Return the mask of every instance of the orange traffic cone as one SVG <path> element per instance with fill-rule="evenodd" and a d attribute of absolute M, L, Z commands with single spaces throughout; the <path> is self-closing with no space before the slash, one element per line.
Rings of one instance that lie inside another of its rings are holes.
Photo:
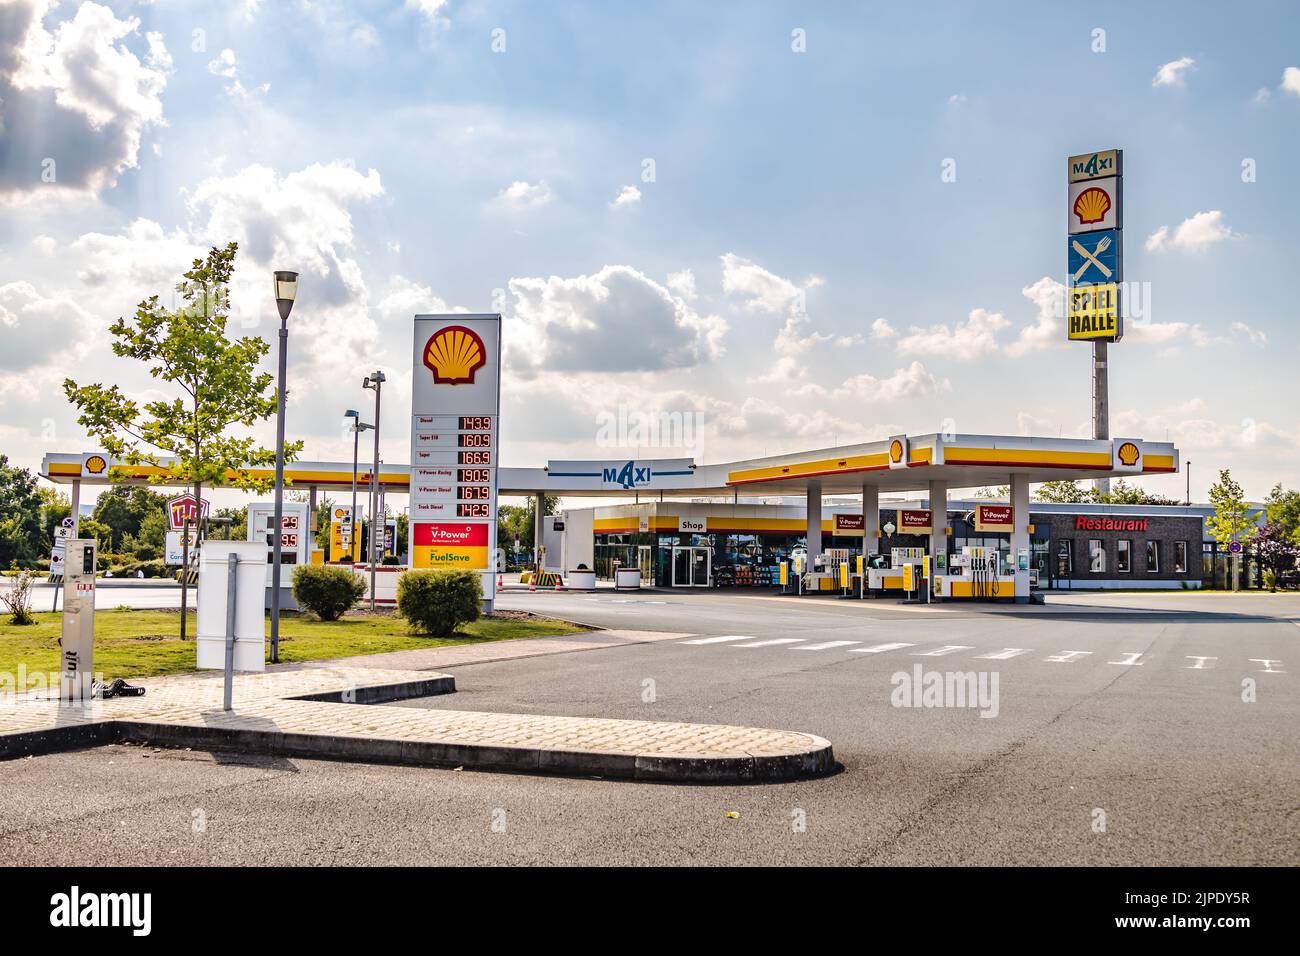
<path fill-rule="evenodd" d="M 562 589 L 562 580 L 561 576 L 557 573 L 554 590 L 559 593 Z"/>

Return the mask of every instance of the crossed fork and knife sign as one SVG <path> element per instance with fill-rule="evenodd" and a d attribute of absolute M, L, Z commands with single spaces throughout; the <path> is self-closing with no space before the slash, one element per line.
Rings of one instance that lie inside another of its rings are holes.
<path fill-rule="evenodd" d="M 1085 261 L 1073 275 L 1073 280 L 1077 282 L 1090 265 L 1095 265 L 1105 278 L 1111 278 L 1112 270 L 1102 263 L 1097 257 L 1103 253 L 1109 248 L 1111 241 L 1110 236 L 1102 236 L 1095 249 L 1090 251 L 1077 240 L 1072 240 L 1072 247 Z"/>

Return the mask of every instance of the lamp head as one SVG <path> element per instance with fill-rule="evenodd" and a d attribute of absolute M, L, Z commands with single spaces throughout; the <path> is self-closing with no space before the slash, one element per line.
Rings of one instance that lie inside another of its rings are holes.
<path fill-rule="evenodd" d="M 275 296 L 280 316 L 283 321 L 287 320 L 292 309 L 296 298 L 298 273 L 290 271 L 274 271 L 274 284 Z"/>

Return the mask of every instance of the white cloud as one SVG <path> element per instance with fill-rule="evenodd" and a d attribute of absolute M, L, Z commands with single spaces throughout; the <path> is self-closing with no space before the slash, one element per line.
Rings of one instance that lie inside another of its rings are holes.
<path fill-rule="evenodd" d="M 57 241 L 53 238 L 47 235 L 40 235 L 35 237 L 31 241 L 32 245 L 38 249 L 42 254 L 48 256 L 52 255 L 57 247 Z"/>
<path fill-rule="evenodd" d="M 1148 252 L 1162 252 L 1170 250 L 1201 252 L 1214 244 L 1230 238 L 1239 238 L 1240 234 L 1236 233 L 1223 222 L 1223 214 L 1219 209 L 1197 213 L 1180 223 L 1170 236 L 1170 227 L 1162 225 L 1147 238 L 1144 246 Z"/>
<path fill-rule="evenodd" d="M 1261 330 L 1256 329 L 1241 321 L 1234 321 L 1230 327 L 1233 332 L 1246 337 L 1250 344 L 1258 346 L 1263 346 L 1267 345 L 1267 334 Z"/>
<path fill-rule="evenodd" d="M 6 378 L 6 373 L 16 373 L 44 365 L 85 343 L 92 327 L 91 316 L 67 294 L 43 295 L 27 280 L 0 285 L 0 339 L 4 347 L 0 349 L 0 380 Z"/>
<path fill-rule="evenodd" d="M 405 0 L 406 9 L 416 11 L 426 18 L 433 25 L 441 28 L 446 26 L 449 22 L 441 13 L 446 7 L 449 0 Z"/>
<path fill-rule="evenodd" d="M 960 108 L 965 105 L 968 99 L 965 94 L 960 93 L 956 93 L 947 98 L 947 105 L 949 109 L 955 110 Z"/>
<path fill-rule="evenodd" d="M 1271 91 L 1266 87 L 1261 87 L 1256 92 L 1253 99 L 1255 103 L 1259 104 L 1266 103 L 1271 97 Z"/>
<path fill-rule="evenodd" d="M 636 186 L 630 185 L 624 185 L 618 195 L 610 204 L 611 208 L 616 208 L 633 205 L 640 203 L 642 196 L 641 191 Z"/>
<path fill-rule="evenodd" d="M 1022 294 L 1037 306 L 1037 317 L 1034 323 L 1021 329 L 1015 342 L 1008 346 L 1008 353 L 1014 357 L 1058 345 L 1064 338 L 1064 314 L 1065 288 L 1062 283 L 1045 275 L 1030 286 L 1022 288 Z"/>
<path fill-rule="evenodd" d="M 970 360 L 998 351 L 997 333 L 1010 324 L 1001 313 L 991 312 L 982 308 L 976 308 L 970 312 L 966 321 L 951 327 L 946 324 L 939 324 L 928 327 L 913 327 L 898 342 L 899 352 L 943 356 L 961 360 Z"/>
<path fill-rule="evenodd" d="M 872 339 L 879 340 L 884 340 L 892 338 L 896 336 L 897 332 L 889 322 L 883 318 L 878 318 L 872 323 L 870 335 Z"/>
<path fill-rule="evenodd" d="M 219 55 L 208 64 L 208 71 L 214 75 L 222 77 L 228 80 L 225 89 L 226 93 L 233 97 L 245 98 L 250 94 L 240 81 L 236 54 L 231 48 L 224 48 Z M 256 88 L 256 92 L 263 94 L 269 91 L 270 87 L 269 83 L 265 83 Z"/>
<path fill-rule="evenodd" d="M 144 61 L 126 45 L 127 38 L 138 37 L 138 18 L 118 19 L 110 8 L 93 2 L 82 3 L 73 17 L 46 31 L 43 21 L 53 8 L 51 0 L 12 0 L 0 20 L 0 117 L 4 135 L 0 137 L 0 196 L 16 200 L 42 196 L 96 194 L 114 185 L 122 171 L 137 166 L 143 132 L 164 122 L 162 98 L 172 61 L 160 34 L 150 32 L 144 39 Z M 54 182 L 43 181 L 49 170 L 47 160 L 54 160 Z"/>
<path fill-rule="evenodd" d="M 1184 74 L 1194 66 L 1195 60 L 1189 56 L 1184 56 L 1164 64 L 1157 71 L 1152 82 L 1153 87 L 1170 86 L 1182 87 L 1186 84 Z"/>
<path fill-rule="evenodd" d="M 543 372 L 630 371 L 691 367 L 720 357 L 727 325 L 721 317 L 700 315 L 685 300 L 636 269 L 626 265 L 610 265 L 593 274 L 568 278 L 519 277 L 510 279 L 507 287 L 515 302 L 507 314 L 507 361 L 514 373 L 528 376 Z"/>
<path fill-rule="evenodd" d="M 802 287 L 789 279 L 777 275 L 750 260 L 727 252 L 721 257 L 723 270 L 723 290 L 726 294 L 738 296 L 744 300 L 743 307 L 749 311 L 760 311 L 779 314 L 800 305 L 806 291 L 821 285 L 823 281 L 818 277 L 811 277 Z"/>
<path fill-rule="evenodd" d="M 549 186 L 544 182 L 533 184 L 520 180 L 512 183 L 500 191 L 493 201 L 498 207 L 516 210 L 539 207 L 551 201 L 553 197 Z"/>
<path fill-rule="evenodd" d="M 694 300 L 697 296 L 695 276 L 690 268 L 678 272 L 670 273 L 667 278 L 666 283 L 667 287 L 685 300 L 690 301 Z"/>
<path fill-rule="evenodd" d="M 1291 94 L 1300 97 L 1300 67 L 1291 66 L 1286 68 L 1283 73 L 1283 77 L 1280 87 L 1283 91 Z"/>

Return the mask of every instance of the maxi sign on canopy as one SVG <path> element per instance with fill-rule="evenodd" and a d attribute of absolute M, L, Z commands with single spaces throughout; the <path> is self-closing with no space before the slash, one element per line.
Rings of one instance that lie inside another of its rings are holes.
<path fill-rule="evenodd" d="M 500 350 L 500 314 L 415 315 L 414 326 L 410 500 L 411 563 L 413 568 L 466 568 L 484 572 L 484 596 L 490 606 L 494 590 L 489 557 L 496 548 L 496 508 L 499 464 Z"/>
<path fill-rule="evenodd" d="M 1118 341 L 1123 336 L 1123 321 L 1120 300 L 1120 285 L 1123 281 L 1123 150 L 1113 149 L 1068 157 L 1067 199 L 1067 338 L 1071 340 L 1093 340 Z"/>

